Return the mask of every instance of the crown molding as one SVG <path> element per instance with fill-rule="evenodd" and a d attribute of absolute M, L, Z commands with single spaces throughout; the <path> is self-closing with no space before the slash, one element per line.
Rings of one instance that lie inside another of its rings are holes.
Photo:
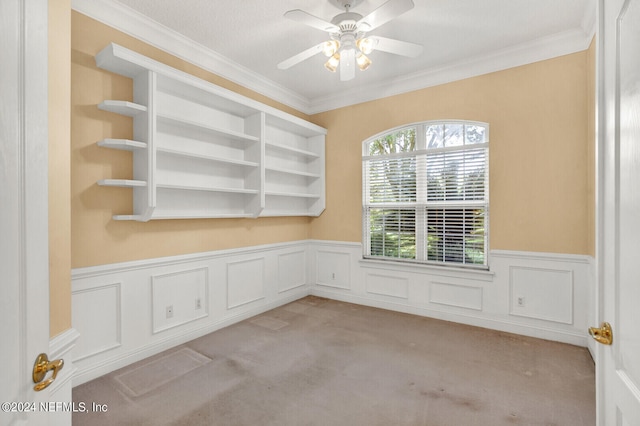
<path fill-rule="evenodd" d="M 197 66 L 306 114 L 313 114 L 431 87 L 582 51 L 588 48 L 595 33 L 597 17 L 595 4 L 585 10 L 580 27 L 526 43 L 499 50 L 492 53 L 451 63 L 441 67 L 426 69 L 419 72 L 390 79 L 386 83 L 354 87 L 339 94 L 309 99 L 252 71 L 208 48 L 154 21 L 134 10 L 117 2 L 106 0 L 72 0 L 72 9 Z"/>
<path fill-rule="evenodd" d="M 347 90 L 340 94 L 314 98 L 310 100 L 310 115 L 351 105 L 405 93 L 469 78 L 503 70 L 582 51 L 588 48 L 593 35 L 586 32 L 581 28 L 566 31 L 553 35 L 537 39 L 531 42 L 499 50 L 487 55 L 479 56 L 451 63 L 442 67 L 427 69 L 423 71 L 395 78 L 385 83 L 359 87 Z"/>
<path fill-rule="evenodd" d="M 118 2 L 105 0 L 72 0 L 71 5 L 72 9 L 91 18 L 188 62 L 251 90 L 305 113 L 310 109 L 309 100 L 303 96 L 260 75 L 179 33 Z"/>

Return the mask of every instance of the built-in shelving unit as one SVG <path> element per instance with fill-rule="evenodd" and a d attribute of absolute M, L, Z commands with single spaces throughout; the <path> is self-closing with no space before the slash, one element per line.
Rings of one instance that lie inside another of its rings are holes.
<path fill-rule="evenodd" d="M 133 214 L 115 215 L 113 219 L 145 221 L 157 219 L 247 217 L 270 216 L 318 216 L 325 208 L 324 144 L 326 129 L 170 67 L 115 44 L 109 44 L 95 57 L 98 67 L 133 79 L 133 102 L 121 100 L 106 100 L 98 105 L 99 109 L 132 117 L 134 126 L 133 139 L 103 139 L 97 143 L 101 147 L 130 151 L 133 156 L 133 180 L 109 178 L 98 181 L 98 185 L 131 188 L 134 207 Z"/>

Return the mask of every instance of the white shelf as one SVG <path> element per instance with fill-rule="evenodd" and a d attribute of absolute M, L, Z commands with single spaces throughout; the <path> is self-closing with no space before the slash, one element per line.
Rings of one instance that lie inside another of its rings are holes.
<path fill-rule="evenodd" d="M 281 192 L 267 191 L 264 193 L 268 196 L 288 197 L 299 198 L 306 198 L 315 199 L 320 198 L 320 194 L 309 194 L 299 193 Z"/>
<path fill-rule="evenodd" d="M 124 187 L 130 188 L 137 187 L 147 187 L 147 181 L 138 180 L 116 179 L 103 179 L 96 182 L 101 186 Z"/>
<path fill-rule="evenodd" d="M 190 213 L 181 211 L 169 211 L 167 212 L 162 212 L 156 213 L 152 219 L 157 220 L 182 219 L 199 219 L 222 218 L 254 218 L 256 215 L 248 214 L 239 214 L 235 213 L 225 214 L 213 212 Z"/>
<path fill-rule="evenodd" d="M 102 110 L 116 113 L 127 116 L 134 117 L 141 113 L 146 112 L 147 108 L 146 106 L 131 102 L 118 100 L 106 100 L 98 105 L 98 108 Z"/>
<path fill-rule="evenodd" d="M 133 179 L 101 179 L 98 185 L 132 188 L 133 213 L 112 216 L 114 220 L 148 221 L 158 219 L 223 218 L 254 218 L 260 216 L 318 216 L 325 208 L 324 144 L 326 129 L 173 68 L 115 44 L 109 44 L 95 57 L 98 67 L 133 79 L 133 102 L 107 99 L 98 105 L 99 109 L 133 117 L 133 134 L 130 139 L 105 138 L 97 143 L 102 147 L 133 152 Z"/>
<path fill-rule="evenodd" d="M 161 115 L 157 115 L 158 119 L 167 121 L 181 126 L 185 126 L 219 135 L 242 141 L 255 142 L 259 141 L 258 137 L 245 134 L 229 129 L 201 123 L 167 115 Z"/>
<path fill-rule="evenodd" d="M 148 145 L 144 142 L 141 142 L 132 140 L 124 139 L 114 139 L 108 138 L 97 142 L 98 145 L 102 147 L 123 150 L 130 151 L 134 151 L 140 149 L 146 149 Z"/>
<path fill-rule="evenodd" d="M 240 166 L 249 167 L 259 167 L 260 163 L 242 160 L 212 156 L 210 155 L 197 153 L 168 148 L 162 147 L 158 147 L 156 152 L 163 153 L 178 156 L 188 157 L 202 159 L 215 162 L 226 163 Z"/>
<path fill-rule="evenodd" d="M 155 186 L 159 189 L 166 189 L 179 190 L 192 191 L 215 192 L 233 193 L 242 194 L 258 194 L 259 190 L 241 188 L 209 187 L 193 185 L 162 184 L 159 183 Z"/>
<path fill-rule="evenodd" d="M 320 174 L 290 169 L 286 169 L 277 167 L 266 167 L 265 169 L 268 171 L 286 174 L 288 174 L 307 177 L 312 178 L 320 178 L 321 176 Z"/>
<path fill-rule="evenodd" d="M 283 151 L 309 157 L 315 158 L 319 158 L 320 154 L 313 152 L 293 147 L 275 143 L 267 141 L 265 145 L 269 148 L 272 148 Z"/>
<path fill-rule="evenodd" d="M 143 220 L 143 217 L 140 215 L 114 215 L 113 218 L 114 220 L 121 221 L 127 221 L 134 220 L 139 221 Z"/>

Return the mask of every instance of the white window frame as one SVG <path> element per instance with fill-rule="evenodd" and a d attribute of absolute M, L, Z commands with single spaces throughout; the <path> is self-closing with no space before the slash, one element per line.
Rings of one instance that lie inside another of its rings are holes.
<path fill-rule="evenodd" d="M 488 123 L 476 121 L 460 120 L 432 120 L 403 125 L 381 132 L 363 141 L 362 146 L 362 167 L 363 207 L 362 211 L 363 241 L 363 258 L 369 260 L 377 260 L 417 264 L 445 266 L 458 268 L 489 269 L 489 153 L 490 127 Z M 416 183 L 416 203 L 411 203 L 378 205 L 374 203 L 369 203 L 370 195 L 370 188 L 368 174 L 368 161 L 375 159 L 380 159 L 380 155 L 369 156 L 371 142 L 391 134 L 415 127 L 416 137 L 415 150 L 407 153 L 393 154 L 393 157 L 416 157 L 416 174 L 426 173 L 426 159 L 429 154 L 451 151 L 463 151 L 469 149 L 486 148 L 486 163 L 484 177 L 484 199 L 473 201 L 441 201 L 435 202 L 427 200 L 427 188 L 419 178 Z M 396 208 L 414 208 L 419 209 L 433 207 L 472 207 L 476 206 L 484 208 L 484 264 L 455 262 L 443 260 L 439 261 L 428 260 L 425 252 L 427 233 L 417 231 L 426 229 L 426 214 L 415 214 L 416 259 L 408 259 L 397 257 L 375 256 L 371 255 L 371 236 L 368 209 L 372 207 Z M 431 125 L 472 125 L 485 127 L 485 142 L 459 147 L 427 148 L 426 128 Z"/>

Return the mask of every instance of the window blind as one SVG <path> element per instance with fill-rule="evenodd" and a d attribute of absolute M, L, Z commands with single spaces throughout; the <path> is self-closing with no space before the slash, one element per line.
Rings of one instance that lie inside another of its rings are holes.
<path fill-rule="evenodd" d="M 365 142 L 363 153 L 363 232 L 366 257 L 433 263 L 486 266 L 488 209 L 488 126 L 479 123 L 451 122 L 438 123 L 431 122 L 394 131 Z"/>

